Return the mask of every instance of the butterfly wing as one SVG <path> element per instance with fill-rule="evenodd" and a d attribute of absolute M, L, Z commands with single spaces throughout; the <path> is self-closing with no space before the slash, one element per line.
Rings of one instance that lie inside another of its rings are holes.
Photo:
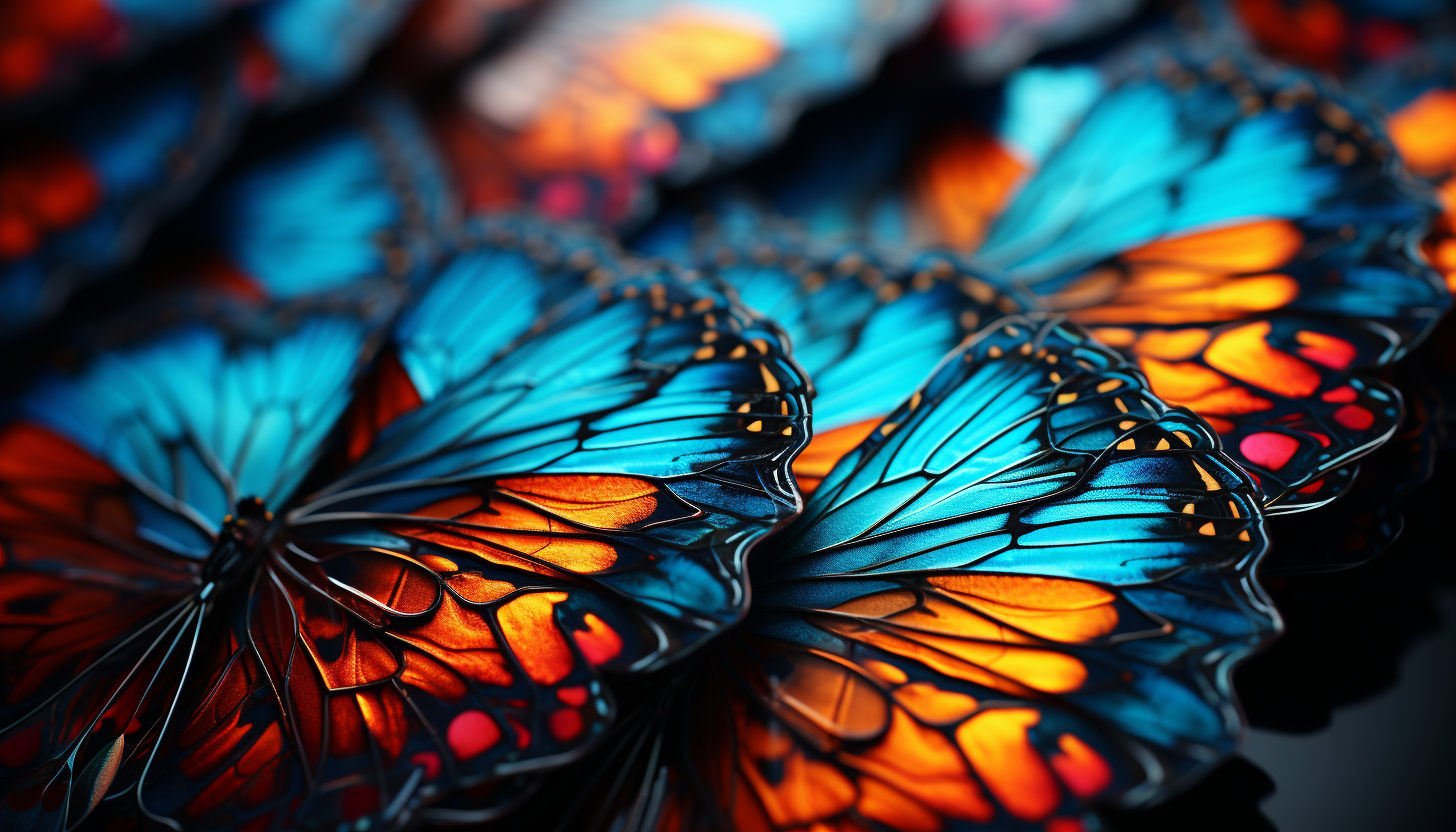
<path fill-rule="evenodd" d="M 454 199 L 439 162 L 408 102 L 379 92 L 355 97 L 344 107 L 343 117 L 254 159 L 201 200 L 194 211 L 198 218 L 188 230 L 189 242 L 202 249 L 185 270 L 189 282 L 200 272 L 239 286 L 239 291 L 285 299 L 332 291 L 369 278 L 387 278 L 401 282 L 416 282 L 433 272 L 454 226 Z"/>
<path fill-rule="evenodd" d="M 988 279 L 941 257 L 897 258 L 868 245 L 832 245 L 820 243 L 785 225 L 754 214 L 735 221 L 725 218 L 721 228 L 693 238 L 686 261 L 730 284 L 743 303 L 783 327 L 795 349 L 795 358 L 814 383 L 814 438 L 794 462 L 795 479 L 805 494 L 813 490 L 843 454 L 855 446 L 932 371 L 942 357 L 985 322 L 1022 307 L 1010 296 L 999 293 Z M 649 251 L 671 253 L 672 238 L 659 233 L 644 239 Z"/>
<path fill-rule="evenodd" d="M 6 602 L 3 613 L 7 697 L 0 728 L 8 821 L 39 829 L 72 829 L 107 798 L 123 800 L 149 762 L 158 732 L 178 705 L 177 690 L 199 647 L 211 566 L 207 560 L 246 496 L 282 502 L 316 460 L 322 439 L 343 409 L 370 323 L 366 319 L 336 311 L 308 315 L 288 326 L 228 332 L 200 316 L 182 324 L 153 321 L 140 341 L 103 347 L 72 372 L 45 376 L 9 408 L 14 415 L 3 430 L 7 463 L 3 479 Z M 233 308 L 223 320 L 243 322 L 246 313 Z"/>
<path fill-rule="evenodd" d="M 1007 318 L 959 351 L 828 476 L 784 538 L 761 549 L 755 567 L 755 605 L 738 637 L 691 669 L 657 739 L 641 744 L 642 789 L 626 789 L 624 815 L 643 828 L 805 829 L 819 824 L 909 830 L 940 828 L 1080 829 L 1091 800 L 1141 803 L 1232 751 L 1241 726 L 1228 681 L 1232 665 L 1276 632 L 1278 620 L 1251 575 L 1265 544 L 1254 483 L 1221 453 L 1215 433 L 1185 411 L 1169 409 L 1149 393 L 1132 365 L 1064 325 Z"/>
<path fill-rule="evenodd" d="M 248 627 L 262 672 L 280 692 L 281 716 L 311 787 L 295 818 L 433 816 L 428 805 L 457 790 L 573 759 L 600 736 L 613 712 L 597 668 L 631 670 L 660 663 L 737 619 L 747 601 L 741 563 L 747 547 L 797 508 L 786 466 L 806 434 L 805 383 L 784 356 L 778 332 L 750 317 L 707 282 L 687 283 L 663 272 L 625 278 L 582 294 L 540 319 L 540 292 L 526 291 L 535 261 L 499 244 L 478 246 L 445 272 L 401 319 L 386 353 L 391 381 L 368 389 L 393 398 L 392 416 L 368 437 L 350 472 L 291 511 L 251 596 L 257 612 Z M 198 762 L 200 780 L 179 794 L 205 793 L 236 775 Z M 210 823 L 235 804 L 183 805 L 192 823 Z M 205 739 L 188 750 L 168 745 L 166 759 L 195 759 L 209 747 Z"/>
<path fill-rule="evenodd" d="M 467 79 L 463 102 L 474 118 L 453 117 L 450 126 L 452 157 L 465 161 L 467 195 L 478 195 L 478 207 L 520 200 L 557 217 L 596 216 L 618 222 L 642 207 L 644 182 L 658 175 L 681 180 L 755 155 L 783 135 L 799 107 L 858 82 L 891 45 L 927 21 L 933 3 L 900 3 L 869 14 L 856 3 L 831 2 L 791 5 L 762 2 L 684 3 L 660 0 L 613 0 L 609 2 L 572 2 L 550 10 L 502 55 L 474 69 Z"/>
<path fill-rule="evenodd" d="M 127 264 L 158 222 L 187 200 L 228 154 L 249 108 L 236 79 L 239 56 L 230 48 L 192 52 L 177 64 L 123 79 L 115 87 L 96 90 L 48 130 L 36 127 L 0 170 L 0 238 L 0 284 L 7 332 L 19 333 L 54 311 L 78 284 Z"/>

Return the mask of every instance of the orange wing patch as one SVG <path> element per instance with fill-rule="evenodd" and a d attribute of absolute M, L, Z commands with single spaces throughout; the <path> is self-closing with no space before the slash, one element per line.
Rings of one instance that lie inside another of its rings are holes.
<path fill-rule="evenodd" d="M 778 59 L 779 46 L 767 28 L 734 16 L 676 13 L 650 22 L 603 44 L 547 97 L 518 133 L 506 138 L 507 154 L 527 167 L 543 172 L 578 171 L 608 173 L 634 167 L 654 174 L 674 162 L 679 141 L 675 127 L 655 110 L 684 111 L 696 109 L 715 99 L 722 84 L 760 72 Z"/>
<path fill-rule="evenodd" d="M 1295 257 L 1305 241 L 1296 226 L 1284 220 L 1265 220 L 1161 240 L 1123 254 L 1117 266 L 1094 271 L 1050 300 L 1077 322 L 1087 324 L 1177 324 L 1232 320 L 1286 306 L 1296 298 L 1300 288 L 1292 276 L 1272 272 Z"/>
<path fill-rule="evenodd" d="M 691 517 L 697 512 L 658 483 L 638 478 L 616 476 L 570 475 L 510 478 L 497 481 L 488 495 L 464 494 L 439 501 L 414 512 L 418 516 L 446 521 L 440 524 L 395 526 L 396 533 L 474 554 L 491 563 L 537 572 L 563 570 L 580 574 L 597 573 L 612 567 L 620 555 L 613 543 L 589 533 L 594 530 L 608 531 L 635 530 L 654 522 L 667 522 Z"/>
<path fill-rule="evenodd" d="M 962 127 L 939 136 L 924 154 L 915 176 L 915 201 L 925 213 L 937 239 L 955 247 L 969 249 L 977 247 L 985 237 L 991 223 L 1004 207 L 1014 189 L 1021 181 L 1028 167 L 992 136 L 978 129 Z"/>
<path fill-rule="evenodd" d="M 833 429 L 814 435 L 809 444 L 793 462 L 792 471 L 801 491 L 807 495 L 817 488 L 839 460 L 855 448 L 872 433 L 880 423 L 881 419 L 871 419 Z"/>
<path fill-rule="evenodd" d="M 1426 92 L 1390 116 L 1387 126 L 1390 138 L 1411 171 L 1419 176 L 1437 176 L 1447 174 L 1456 168 L 1456 91 L 1445 89 L 1434 89 Z"/>

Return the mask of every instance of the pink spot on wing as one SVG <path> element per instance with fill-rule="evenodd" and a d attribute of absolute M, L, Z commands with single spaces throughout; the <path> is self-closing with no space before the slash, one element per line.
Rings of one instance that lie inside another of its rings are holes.
<path fill-rule="evenodd" d="M 1278 470 L 1288 463 L 1299 447 L 1299 440 L 1287 435 L 1268 432 L 1262 432 L 1247 436 L 1240 442 L 1239 449 L 1244 457 L 1255 464 L 1273 470 Z"/>
<path fill-rule="evenodd" d="M 468 760 L 481 754 L 495 744 L 501 736 L 500 729 L 491 718 L 479 710 L 470 710 L 457 715 L 452 721 L 447 731 L 447 741 L 453 753 L 461 760 Z"/>

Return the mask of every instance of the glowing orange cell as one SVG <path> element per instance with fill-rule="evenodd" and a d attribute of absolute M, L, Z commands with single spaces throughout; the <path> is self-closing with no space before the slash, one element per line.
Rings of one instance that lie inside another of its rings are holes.
<path fill-rule="evenodd" d="M 982 613 L 1036 636 L 1062 642 L 1087 641 L 1107 634 L 1116 629 L 1119 619 L 1115 604 L 1116 596 L 1105 589 L 1086 582 L 1028 576 L 980 575 L 959 574 L 929 578 L 930 583 L 957 594 L 957 598 Z"/>
<path fill-rule="evenodd" d="M 621 636 L 609 625 L 593 613 L 588 613 L 583 616 L 583 623 L 587 626 L 588 630 L 572 630 L 572 638 L 588 663 L 594 666 L 604 664 L 620 654 L 623 644 Z"/>
<path fill-rule="evenodd" d="M 356 692 L 355 699 L 365 725 L 380 749 L 393 759 L 399 755 L 408 739 L 410 728 L 404 701 L 394 688 L 385 687 Z"/>
<path fill-rule="evenodd" d="M 1136 344 L 1132 345 L 1134 354 L 1142 356 L 1148 356 L 1168 361 L 1177 361 L 1187 359 L 1197 355 L 1209 341 L 1209 334 L 1207 330 L 1197 328 L 1180 330 L 1150 330 L 1137 335 Z"/>
<path fill-rule="evenodd" d="M 1411 170 L 1419 176 L 1434 176 L 1456 169 L 1456 90 L 1432 88 L 1390 116 L 1387 126 L 1390 138 Z"/>
<path fill-rule="evenodd" d="M 856 671 L 822 656 L 799 652 L 785 657 L 793 668 L 786 676 L 777 680 L 773 686 L 776 699 L 793 709 L 797 714 L 833 736 L 849 739 L 866 739 L 877 735 L 884 729 L 888 716 L 888 702 L 878 686 Z"/>
<path fill-rule="evenodd" d="M 1061 802 L 1061 793 L 1051 771 L 1028 737 L 1028 729 L 1040 722 L 1040 712 L 1027 708 L 1008 708 L 987 711 L 970 718 L 956 730 L 956 739 L 977 773 L 997 800 L 1013 815 L 1023 820 L 1037 821 L 1048 817 Z"/>
<path fill-rule="evenodd" d="M 860 794 L 856 807 L 860 814 L 871 820 L 877 821 L 900 832 L 937 832 L 944 827 L 939 817 L 918 802 L 879 780 L 867 777 L 862 777 L 857 780 Z"/>
<path fill-rule="evenodd" d="M 544 685 L 553 685 L 570 673 L 574 662 L 571 651 L 554 619 L 554 605 L 568 599 L 566 592 L 539 592 L 520 596 L 504 604 L 497 613 L 497 619 L 507 642 L 526 674 L 533 680 Z"/>
<path fill-rule="evenodd" d="M 815 434 L 808 445 L 793 462 L 792 471 L 803 493 L 808 494 L 815 490 L 840 459 L 855 448 L 875 430 L 882 420 L 870 419 Z"/>
<path fill-rule="evenodd" d="M 780 51 L 768 27 L 735 17 L 680 13 L 655 21 L 614 45 L 603 58 L 603 64 L 621 81 L 664 109 L 685 111 L 698 108 L 717 97 L 719 84 L 755 73 L 771 65 Z"/>
<path fill-rule="evenodd" d="M 1232 377 L 1290 398 L 1303 398 L 1315 392 L 1320 386 L 1320 375 L 1313 367 L 1296 357 L 1269 346 L 1265 340 L 1272 328 L 1269 322 L 1259 321 L 1222 333 L 1213 340 L 1204 353 L 1204 359 L 1212 367 Z"/>
<path fill-rule="evenodd" d="M 983 240 L 992 221 L 999 213 L 1027 168 L 994 137 L 980 130 L 963 126 L 939 136 L 921 156 L 923 160 L 916 173 L 916 200 L 928 215 L 941 241 L 956 247 L 968 249 L 976 247 Z"/>
<path fill-rule="evenodd" d="M 431 620 L 411 629 L 396 629 L 392 634 L 471 679 L 489 684 L 510 685 L 512 677 L 489 626 L 480 613 L 462 606 L 446 593 Z M 406 680 L 428 690 L 453 691 L 458 683 L 448 681 L 448 671 L 436 672 L 427 662 L 417 661 L 412 668 L 407 664 Z"/>
<path fill-rule="evenodd" d="M 1172 403 L 1176 403 L 1194 399 L 1228 386 L 1229 382 L 1220 374 L 1201 365 L 1190 362 L 1173 364 L 1149 357 L 1143 357 L 1137 362 L 1156 394 Z"/>
<path fill-rule="evenodd" d="M 833 764 L 807 758 L 801 750 L 795 749 L 783 758 L 778 782 L 770 783 L 747 749 L 740 747 L 739 769 L 773 823 L 780 828 L 793 828 L 838 815 L 854 805 L 858 795 L 851 781 Z"/>
<path fill-rule="evenodd" d="M 933 725 L 947 725 L 959 722 L 978 708 L 978 700 L 966 694 L 942 690 L 930 682 L 916 682 L 897 688 L 893 693 L 895 700 L 920 721 Z"/>
<path fill-rule="evenodd" d="M 1122 258 L 1126 262 L 1136 264 L 1150 263 L 1177 264 L 1221 273 L 1251 273 L 1276 269 L 1291 260 L 1304 244 L 1303 233 L 1292 223 L 1285 220 L 1264 220 L 1178 236 L 1158 241 L 1127 252 Z"/>
<path fill-rule="evenodd" d="M 1101 755 L 1075 735 L 1064 733 L 1057 740 L 1061 752 L 1050 757 L 1051 766 L 1073 794 L 1082 798 L 1089 798 L 1101 792 L 1111 784 L 1113 777 L 1112 768 Z"/>
<path fill-rule="evenodd" d="M 468 760 L 480 755 L 496 744 L 501 736 L 500 728 L 488 715 L 478 710 L 468 710 L 455 716 L 447 730 L 446 740 L 455 756 L 461 760 Z"/>
<path fill-rule="evenodd" d="M 574 476 L 542 476 L 499 480 L 496 484 L 499 489 L 579 525 L 601 529 L 619 529 L 628 528 L 650 517 L 657 508 L 658 485 L 646 480 L 623 476 L 578 475 Z"/>
<path fill-rule="evenodd" d="M 479 571 L 455 574 L 447 580 L 447 584 L 464 599 L 473 603 L 482 604 L 497 600 L 515 590 L 516 586 L 510 582 L 486 579 Z"/>
<path fill-rule="evenodd" d="M 423 401 L 395 352 L 390 350 L 379 357 L 374 368 L 362 381 L 345 420 L 348 426 L 347 455 L 350 461 L 359 461 L 369 449 L 380 432 L 399 417 L 420 407 Z"/>
<path fill-rule="evenodd" d="M 1296 438 L 1283 434 L 1268 432 L 1258 432 L 1245 437 L 1241 440 L 1239 450 L 1244 457 L 1255 464 L 1273 470 L 1279 470 L 1288 462 L 1299 449 L 1300 443 Z"/>

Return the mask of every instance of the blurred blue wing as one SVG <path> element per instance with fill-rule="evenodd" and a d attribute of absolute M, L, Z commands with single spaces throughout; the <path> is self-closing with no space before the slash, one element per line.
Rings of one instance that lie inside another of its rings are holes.
<path fill-rule="evenodd" d="M 236 82 L 237 54 L 225 46 L 135 78 L 126 78 L 115 88 L 102 88 L 79 102 L 74 111 L 60 118 L 53 139 L 33 134 L 31 146 L 6 162 L 7 172 L 23 176 L 39 169 L 41 178 L 32 185 L 33 201 L 10 208 L 30 230 L 32 244 L 0 256 L 0 287 L 7 332 L 15 334 L 54 312 L 77 285 L 118 269 L 130 262 L 157 224 L 183 204 L 229 154 L 249 107 Z M 60 215 L 40 208 L 40 195 L 69 199 Z M 59 153 L 67 154 L 60 165 L 46 163 Z"/>
<path fill-rule="evenodd" d="M 251 14 L 252 27 L 275 61 L 280 76 L 271 95 L 275 102 L 291 104 L 304 97 L 315 96 L 339 87 L 356 73 L 411 6 L 410 0 L 276 0 L 257 7 Z"/>
<path fill-rule="evenodd" d="M 404 100 L 376 92 L 353 100 L 341 122 L 314 130 L 253 161 L 221 184 L 197 206 L 194 239 L 269 296 L 284 299 L 337 289 L 363 279 L 385 277 L 414 282 L 431 273 L 453 234 L 454 206 L 449 184 L 414 112 Z"/>

